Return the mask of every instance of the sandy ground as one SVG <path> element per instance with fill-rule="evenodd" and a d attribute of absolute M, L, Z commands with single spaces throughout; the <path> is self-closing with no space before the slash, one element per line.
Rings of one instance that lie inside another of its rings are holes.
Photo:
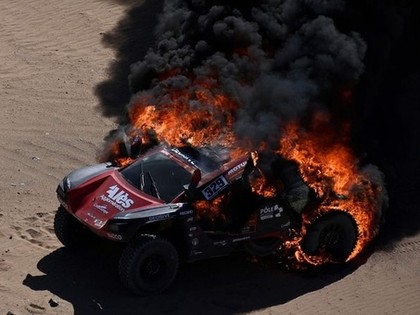
<path fill-rule="evenodd" d="M 167 293 L 155 297 L 141 298 L 130 295 L 118 282 L 117 269 L 118 254 L 105 247 L 92 252 L 68 253 L 55 238 L 52 227 L 54 214 L 58 203 L 55 194 L 56 185 L 69 171 L 94 162 L 103 138 L 115 125 L 113 121 L 104 117 L 98 109 L 99 100 L 94 91 L 97 85 L 107 79 L 107 69 L 115 57 L 115 51 L 101 42 L 104 33 L 112 31 L 125 16 L 129 1 L 69 0 L 17 0 L 0 2 L 0 200 L 0 314 L 233 314 L 244 313 L 269 314 L 418 314 L 420 307 L 420 234 L 401 238 L 392 245 L 381 245 L 352 264 L 342 267 L 335 266 L 316 272 L 292 272 L 280 267 L 271 259 L 255 262 L 240 256 L 183 266 L 176 282 Z"/>

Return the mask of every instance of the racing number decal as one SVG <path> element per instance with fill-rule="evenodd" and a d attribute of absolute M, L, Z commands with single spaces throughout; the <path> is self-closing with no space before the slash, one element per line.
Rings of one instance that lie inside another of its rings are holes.
<path fill-rule="evenodd" d="M 209 200 L 214 196 L 222 189 L 227 186 L 228 183 L 224 176 L 221 176 L 217 178 L 202 190 L 202 192 L 204 196 L 207 200 Z"/>

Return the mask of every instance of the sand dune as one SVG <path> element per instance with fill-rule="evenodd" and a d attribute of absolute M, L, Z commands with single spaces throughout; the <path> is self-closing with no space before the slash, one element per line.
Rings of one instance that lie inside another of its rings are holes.
<path fill-rule="evenodd" d="M 145 298 L 133 297 L 122 288 L 117 279 L 117 254 L 104 247 L 93 253 L 82 253 L 76 257 L 64 250 L 54 236 L 52 224 L 57 204 L 55 190 L 58 181 L 71 170 L 93 162 L 104 137 L 115 125 L 113 121 L 102 116 L 98 108 L 99 99 L 94 95 L 96 86 L 107 79 L 107 69 L 115 57 L 115 51 L 102 45 L 102 37 L 116 27 L 131 1 L 74 0 L 70 1 L 26 0 L 0 2 L 0 109 L 0 228 L 0 313 L 27 314 L 206 314 L 229 314 L 244 313 L 269 314 L 417 314 L 420 308 L 420 268 L 418 263 L 420 255 L 420 235 L 400 239 L 399 243 L 380 247 L 350 265 L 312 274 L 286 271 L 269 259 L 256 263 L 241 256 L 184 266 L 173 288 L 161 296 Z M 51 306 L 51 299 L 57 302 L 59 306 Z"/>

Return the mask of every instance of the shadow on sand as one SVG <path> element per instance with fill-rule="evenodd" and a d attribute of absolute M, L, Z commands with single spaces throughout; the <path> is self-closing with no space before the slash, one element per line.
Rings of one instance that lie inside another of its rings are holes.
<path fill-rule="evenodd" d="M 236 314 L 283 304 L 307 293 L 318 290 L 345 277 L 357 269 L 361 262 L 339 266 L 335 265 L 309 271 L 288 271 L 281 267 L 271 258 L 265 258 L 256 262 L 241 254 L 183 265 L 173 285 L 163 294 L 144 297 L 134 296 L 121 285 L 118 278 L 118 261 L 121 250 L 104 245 L 91 250 L 71 251 L 65 248 L 58 249 L 41 259 L 36 267 L 46 275 L 34 276 L 28 274 L 23 284 L 34 290 L 47 290 L 58 297 L 71 303 L 74 309 L 74 314 L 215 314 Z"/>

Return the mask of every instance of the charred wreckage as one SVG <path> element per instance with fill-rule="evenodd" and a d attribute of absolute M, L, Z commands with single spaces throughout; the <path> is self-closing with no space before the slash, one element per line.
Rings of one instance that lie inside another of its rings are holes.
<path fill-rule="evenodd" d="M 166 290 L 175 279 L 180 260 L 190 262 L 220 256 L 226 256 L 237 250 L 246 250 L 252 255 L 262 256 L 272 254 L 281 250 L 290 242 L 297 239 L 300 252 L 314 261 L 319 257 L 327 255 L 329 262 L 344 262 L 349 259 L 359 236 L 357 224 L 352 216 L 343 209 L 335 209 L 317 217 L 308 224 L 301 218 L 304 212 L 321 205 L 318 196 L 305 184 L 293 162 L 278 157 L 269 159 L 270 176 L 265 176 L 263 169 L 252 154 L 243 154 L 234 158 L 227 157 L 222 150 L 213 148 L 175 147 L 167 145 L 159 145 L 139 154 L 132 151 L 130 163 L 124 166 L 109 162 L 81 168 L 68 174 L 57 187 L 57 194 L 60 204 L 55 217 L 54 227 L 57 238 L 67 247 L 82 247 L 91 233 L 124 246 L 119 265 L 119 274 L 123 285 L 136 294 L 153 294 Z M 265 195 L 257 190 L 261 182 L 270 182 L 271 193 Z M 297 238 L 304 227 L 305 233 Z"/>

